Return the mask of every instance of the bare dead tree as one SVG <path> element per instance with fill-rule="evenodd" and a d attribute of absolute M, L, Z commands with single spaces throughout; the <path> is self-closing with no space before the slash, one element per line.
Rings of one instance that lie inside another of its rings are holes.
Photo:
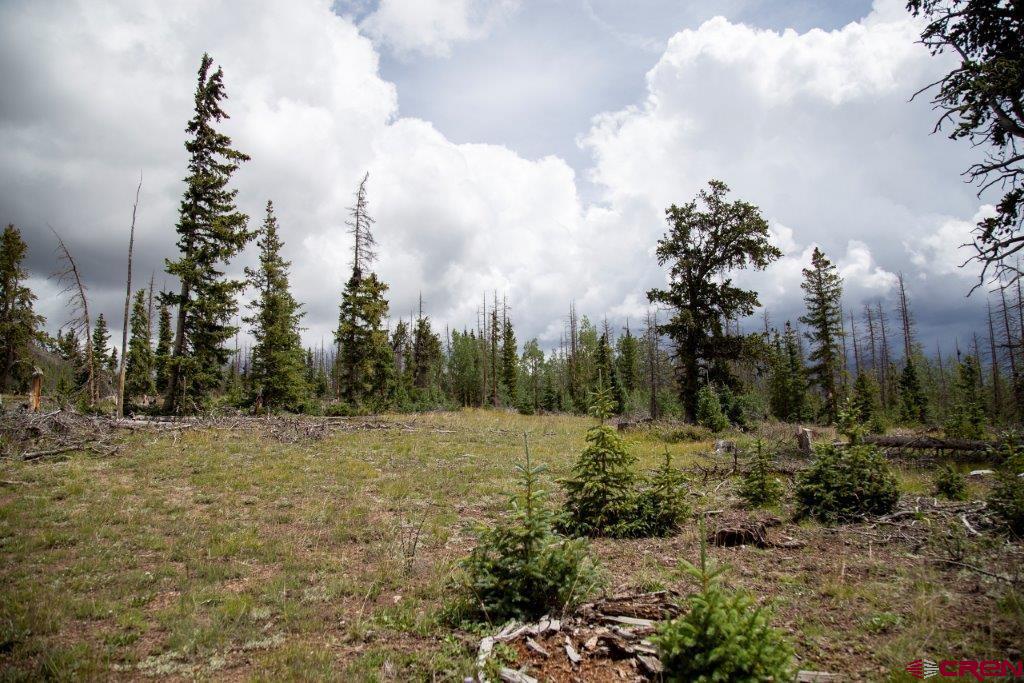
<path fill-rule="evenodd" d="M 154 298 L 155 276 L 155 271 L 151 273 L 151 277 L 149 282 L 147 304 L 147 339 L 152 340 L 153 334 L 152 326 L 154 309 L 153 310 Z"/>
<path fill-rule="evenodd" d="M 117 390 L 117 418 L 123 417 L 124 411 L 124 402 L 125 380 L 130 307 L 132 291 L 132 274 L 134 239 L 137 211 L 142 182 L 142 175 L 141 170 L 132 211 L 127 261 L 126 292 L 124 307 L 122 331 L 122 342 L 118 373 Z"/>
<path fill-rule="evenodd" d="M 367 172 L 359 184 L 355 196 L 355 205 L 349 208 L 350 219 L 345 222 L 349 227 L 349 233 L 354 236 L 353 259 L 353 273 L 360 273 L 368 268 L 376 258 L 376 243 L 370 227 L 376 222 L 368 213 L 368 204 L 366 186 L 368 181 L 369 173 Z"/>
<path fill-rule="evenodd" d="M 899 307 L 900 320 L 903 332 L 905 357 L 908 361 L 912 357 L 913 341 L 912 320 L 907 297 L 904 278 L 902 271 L 897 274 L 898 283 Z"/>
<path fill-rule="evenodd" d="M 649 410 L 651 418 L 657 420 L 660 416 L 660 409 L 658 401 L 658 357 L 659 353 L 658 344 L 657 319 L 657 312 L 648 310 L 647 314 L 646 329 L 650 389 Z"/>
<path fill-rule="evenodd" d="M 1002 405 L 1002 396 L 999 365 L 999 358 L 997 352 L 996 338 L 992 310 L 991 301 L 987 301 L 987 308 L 990 348 L 990 365 L 993 389 L 993 399 L 994 407 L 993 414 L 997 415 L 1000 413 Z"/>
<path fill-rule="evenodd" d="M 946 372 L 944 367 L 941 349 L 941 345 L 936 341 L 936 355 L 939 378 L 940 386 L 940 400 L 941 406 L 945 409 L 948 402 L 948 395 L 946 379 Z"/>
<path fill-rule="evenodd" d="M 857 375 L 859 375 L 861 371 L 861 361 L 860 352 L 858 344 L 857 327 L 856 329 L 855 316 L 851 310 L 849 316 L 851 331 L 851 337 L 854 354 L 855 370 Z"/>
<path fill-rule="evenodd" d="M 98 391 L 96 379 L 96 367 L 90 335 L 92 329 L 88 306 L 87 290 L 77 265 L 70 251 L 58 233 L 50 225 L 50 228 L 58 242 L 58 258 L 61 266 L 54 275 L 62 286 L 61 294 L 69 297 L 68 306 L 71 311 L 71 320 L 66 324 L 70 329 L 85 339 L 87 376 L 86 386 L 89 398 L 89 405 L 94 406 L 98 399 Z"/>

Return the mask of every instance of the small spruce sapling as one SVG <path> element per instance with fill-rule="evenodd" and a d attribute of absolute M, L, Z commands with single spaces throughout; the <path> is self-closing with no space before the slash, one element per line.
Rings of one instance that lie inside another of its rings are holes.
<path fill-rule="evenodd" d="M 559 612 L 585 599 L 600 584 L 600 573 L 590 556 L 587 542 L 582 539 L 566 539 L 553 531 L 556 514 L 548 508 L 546 492 L 540 488 L 538 479 L 545 467 L 531 464 L 525 433 L 526 465 L 516 465 L 523 490 L 511 499 L 509 515 L 497 524 L 482 531 L 478 545 L 461 563 L 461 581 L 469 611 L 493 623 L 510 619 L 532 619 Z"/>
<path fill-rule="evenodd" d="M 710 429 L 714 432 L 720 432 L 729 427 L 729 421 L 722 408 L 718 395 L 712 386 L 706 385 L 699 390 L 697 401 L 697 423 Z"/>
<path fill-rule="evenodd" d="M 1024 535 L 1024 477 L 1020 476 L 1024 471 L 1024 448 L 1016 434 L 1009 434 L 1005 439 L 1001 454 L 1002 458 L 995 484 L 987 500 L 987 506 L 1011 533 L 1019 537 Z"/>
<path fill-rule="evenodd" d="M 637 496 L 635 524 L 636 536 L 666 536 L 678 529 L 680 525 L 689 515 L 690 511 L 685 501 L 686 479 L 678 470 L 672 467 L 671 456 L 666 447 L 663 463 L 649 480 L 647 488 Z"/>
<path fill-rule="evenodd" d="M 762 440 L 758 439 L 755 446 L 755 452 L 749 468 L 744 477 L 739 490 L 740 496 L 750 504 L 756 507 L 765 507 L 775 505 L 781 499 L 783 492 L 783 484 L 774 474 L 771 457 L 764 448 Z"/>
<path fill-rule="evenodd" d="M 585 536 L 610 536 L 617 537 L 637 535 L 632 527 L 636 512 L 635 491 L 636 477 L 632 469 L 637 459 L 627 451 L 615 428 L 605 422 L 612 416 L 613 406 L 609 390 L 602 385 L 594 394 L 590 412 L 599 421 L 589 429 L 586 436 L 587 446 L 573 466 L 572 475 L 561 482 L 566 494 L 566 511 L 565 530 L 572 535 Z"/>
<path fill-rule="evenodd" d="M 729 591 L 721 586 L 722 569 L 708 562 L 704 529 L 700 523 L 700 566 L 682 560 L 681 564 L 684 570 L 699 583 L 700 590 L 690 595 L 683 615 L 661 624 L 651 639 L 657 649 L 665 669 L 663 680 L 673 682 L 754 681 L 792 681 L 792 649 L 781 632 L 770 625 L 767 612 L 744 593 Z"/>
<path fill-rule="evenodd" d="M 954 501 L 961 501 L 967 499 L 967 483 L 963 474 L 949 464 L 946 464 L 937 474 L 935 479 L 934 490 L 935 495 L 941 497 Z"/>

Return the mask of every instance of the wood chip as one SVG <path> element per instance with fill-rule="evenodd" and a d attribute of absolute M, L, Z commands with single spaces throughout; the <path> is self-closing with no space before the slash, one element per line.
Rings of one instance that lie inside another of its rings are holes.
<path fill-rule="evenodd" d="M 825 672 L 802 670 L 798 672 L 796 679 L 796 683 L 827 683 L 833 681 L 837 681 L 840 679 L 834 674 Z"/>
<path fill-rule="evenodd" d="M 651 620 L 624 616 L 612 615 L 605 615 L 604 620 L 634 626 L 649 627 L 653 627 L 655 622 Z"/>
<path fill-rule="evenodd" d="M 566 635 L 565 640 L 565 649 L 567 656 L 572 663 L 572 664 L 577 665 L 582 661 L 582 658 L 575 648 L 570 638 Z"/>
<path fill-rule="evenodd" d="M 660 675 L 664 670 L 663 664 L 661 662 L 656 656 L 641 654 L 636 657 L 645 672 L 650 675 L 655 676 Z"/>
<path fill-rule="evenodd" d="M 538 680 L 520 671 L 504 667 L 500 669 L 499 674 L 500 679 L 506 683 L 538 683 Z"/>
<path fill-rule="evenodd" d="M 525 642 L 526 646 L 531 650 L 545 658 L 550 657 L 550 653 L 544 648 L 534 640 L 531 638 L 527 638 Z"/>

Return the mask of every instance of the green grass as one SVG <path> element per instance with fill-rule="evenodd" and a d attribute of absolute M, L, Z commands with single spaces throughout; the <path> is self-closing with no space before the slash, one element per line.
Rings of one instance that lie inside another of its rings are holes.
<path fill-rule="evenodd" d="M 588 418 L 471 411 L 391 417 L 395 428 L 337 432 L 321 442 L 284 444 L 251 431 L 204 430 L 130 434 L 116 456 L 72 454 L 65 459 L 32 463 L 1 461 L 0 490 L 0 680 L 69 680 L 142 675 L 257 680 L 461 680 L 472 673 L 477 635 L 452 631 L 441 618 L 456 562 L 473 546 L 473 525 L 492 520 L 505 509 L 527 432 L 534 461 L 550 465 L 544 481 L 554 491 L 581 449 Z M 846 625 L 830 616 L 847 613 L 865 649 L 875 645 L 891 668 L 917 647 L 912 640 L 945 622 L 940 609 L 942 577 L 893 585 L 912 563 L 850 557 L 850 563 L 884 567 L 868 581 L 840 580 L 835 567 L 804 569 L 800 552 L 746 549 L 713 549 L 736 568 L 737 582 L 748 583 L 780 604 L 780 620 L 813 637 L 843 639 Z M 595 551 L 612 573 L 614 587 L 638 589 L 687 588 L 675 561 L 695 555 L 696 530 L 688 529 L 671 539 L 595 543 Z M 677 467 L 709 462 L 710 441 L 666 443 L 656 429 L 628 433 L 626 441 L 644 469 L 657 468 L 667 447 Z M 950 623 L 940 628 L 966 650 L 989 636 Z M 809 641 L 796 649 L 809 661 L 836 663 Z M 695 501 L 708 508 L 722 503 L 712 481 Z M 1003 596 L 1002 619 L 1019 619 L 1019 598 Z M 793 528 L 830 544 L 835 538 L 811 525 Z M 916 473 L 903 477 L 912 490 Z M 923 626 L 911 609 L 925 614 Z"/>

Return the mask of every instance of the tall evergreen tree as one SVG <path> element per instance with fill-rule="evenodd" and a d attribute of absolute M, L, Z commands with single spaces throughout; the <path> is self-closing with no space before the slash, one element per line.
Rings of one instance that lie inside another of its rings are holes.
<path fill-rule="evenodd" d="M 726 273 L 749 267 L 762 270 L 783 253 L 770 243 L 768 225 L 757 207 L 742 201 L 726 202 L 728 187 L 721 181 L 711 180 L 708 190 L 701 190 L 697 199 L 680 207 L 673 205 L 666 210 L 669 232 L 658 242 L 657 253 L 659 265 L 671 263 L 669 289 L 648 291 L 650 302 L 664 304 L 672 309 L 672 318 L 658 329 L 676 343 L 678 385 L 686 419 L 696 420 L 698 392 L 703 383 L 731 384 L 734 380 L 727 363 L 742 357 L 746 348 L 746 338 L 730 333 L 724 324 L 751 314 L 759 304 L 756 292 L 736 287 Z M 698 209 L 698 200 L 705 209 Z"/>
<path fill-rule="evenodd" d="M 812 255 L 812 266 L 803 270 L 804 280 L 801 285 L 808 313 L 798 319 L 809 327 L 805 335 L 813 347 L 809 355 L 811 376 L 822 391 L 826 416 L 831 423 L 838 419 L 839 401 L 837 382 L 841 367 L 840 341 L 844 333 L 843 318 L 841 309 L 842 279 L 834 265 L 817 246 Z"/>
<path fill-rule="evenodd" d="M 107 324 L 104 316 L 101 312 L 96 318 L 94 330 L 92 336 L 92 353 L 98 367 L 105 367 L 109 364 L 110 352 L 108 348 L 110 337 Z"/>
<path fill-rule="evenodd" d="M 381 405 L 387 400 L 394 376 L 394 358 L 384 323 L 388 310 L 388 302 L 385 296 L 388 286 L 379 280 L 376 274 L 368 271 L 376 257 L 375 242 L 371 230 L 374 220 L 369 214 L 366 188 L 368 173 L 360 183 L 356 193 L 356 203 L 350 210 L 350 219 L 347 223 L 354 238 L 352 272 L 343 292 L 335 340 L 338 346 L 337 363 L 341 398 L 353 405 L 361 405 L 371 401 Z"/>
<path fill-rule="evenodd" d="M 25 284 L 28 274 L 21 264 L 27 254 L 27 246 L 15 225 L 8 225 L 0 236 L 0 392 L 15 388 L 31 375 L 31 348 L 45 319 L 34 312 L 33 305 L 36 297 Z"/>
<path fill-rule="evenodd" d="M 508 399 L 513 405 L 517 403 L 518 391 L 517 383 L 519 370 L 517 342 L 511 319 L 506 315 L 503 322 L 501 350 L 501 377 L 503 388 Z"/>
<path fill-rule="evenodd" d="M 599 385 L 603 388 L 608 389 L 612 404 L 614 414 L 621 414 L 625 408 L 624 397 L 615 364 L 615 360 L 609 342 L 607 332 L 599 337 L 595 359 L 595 364 L 598 375 Z"/>
<path fill-rule="evenodd" d="M 545 356 L 536 338 L 525 342 L 521 359 L 525 374 L 529 384 L 525 389 L 527 396 L 523 403 L 535 412 L 540 409 L 542 400 L 541 385 L 543 381 Z"/>
<path fill-rule="evenodd" d="M 154 356 L 155 384 L 158 392 L 166 392 L 169 380 L 169 371 L 173 338 L 170 309 L 166 302 L 161 302 L 158 311 L 158 338 Z"/>
<path fill-rule="evenodd" d="M 784 333 L 780 338 L 777 333 L 773 345 L 770 372 L 768 380 L 769 400 L 770 409 L 776 418 L 785 421 L 799 421 L 807 418 L 807 379 L 797 333 L 787 320 Z"/>
<path fill-rule="evenodd" d="M 638 338 L 633 336 L 627 320 L 624 334 L 617 339 L 617 367 L 623 390 L 627 394 L 631 394 L 639 388 L 642 380 L 640 362 L 640 346 Z"/>
<path fill-rule="evenodd" d="M 943 428 L 946 435 L 954 438 L 981 439 L 984 435 L 984 401 L 980 391 L 981 373 L 979 364 L 975 356 L 967 355 L 958 367 L 954 385 L 953 406 Z"/>
<path fill-rule="evenodd" d="M 139 289 L 134 297 L 130 319 L 130 327 L 131 337 L 129 343 L 126 361 L 125 394 L 127 398 L 154 395 L 156 391 L 154 376 L 154 357 L 149 333 L 150 329 L 145 289 Z"/>
<path fill-rule="evenodd" d="M 913 423 L 923 423 L 927 421 L 927 399 L 923 390 L 915 359 L 912 354 L 905 359 L 904 367 L 900 375 L 899 382 L 900 416 L 903 421 Z"/>
<path fill-rule="evenodd" d="M 229 117 L 220 106 L 226 96 L 220 67 L 211 73 L 212 58 L 204 53 L 199 69 L 193 117 L 186 128 L 189 138 L 184 145 L 189 155 L 187 186 L 180 205 L 177 229 L 180 258 L 166 261 L 167 272 L 180 280 L 180 292 L 164 294 L 164 302 L 177 307 L 177 328 L 170 365 L 165 407 L 168 412 L 191 412 L 205 405 L 212 390 L 221 385 L 221 369 L 231 355 L 225 344 L 237 331 L 229 322 L 237 311 L 236 295 L 244 286 L 244 282 L 224 278 L 222 267 L 253 238 L 247 227 L 248 217 L 235 208 L 236 189 L 228 189 L 228 182 L 241 163 L 248 160 L 248 156 L 234 149 L 228 136 L 215 130 L 214 125 Z"/>
<path fill-rule="evenodd" d="M 268 410 L 296 407 L 308 395 L 299 323 L 304 314 L 289 290 L 289 263 L 281 254 L 283 243 L 279 236 L 277 220 L 274 214 L 272 202 L 268 200 L 266 207 L 266 216 L 257 241 L 260 250 L 259 269 L 245 269 L 250 284 L 257 293 L 257 298 L 250 306 L 253 314 L 244 318 L 255 340 L 252 352 L 250 374 L 250 398 L 254 404 Z"/>

